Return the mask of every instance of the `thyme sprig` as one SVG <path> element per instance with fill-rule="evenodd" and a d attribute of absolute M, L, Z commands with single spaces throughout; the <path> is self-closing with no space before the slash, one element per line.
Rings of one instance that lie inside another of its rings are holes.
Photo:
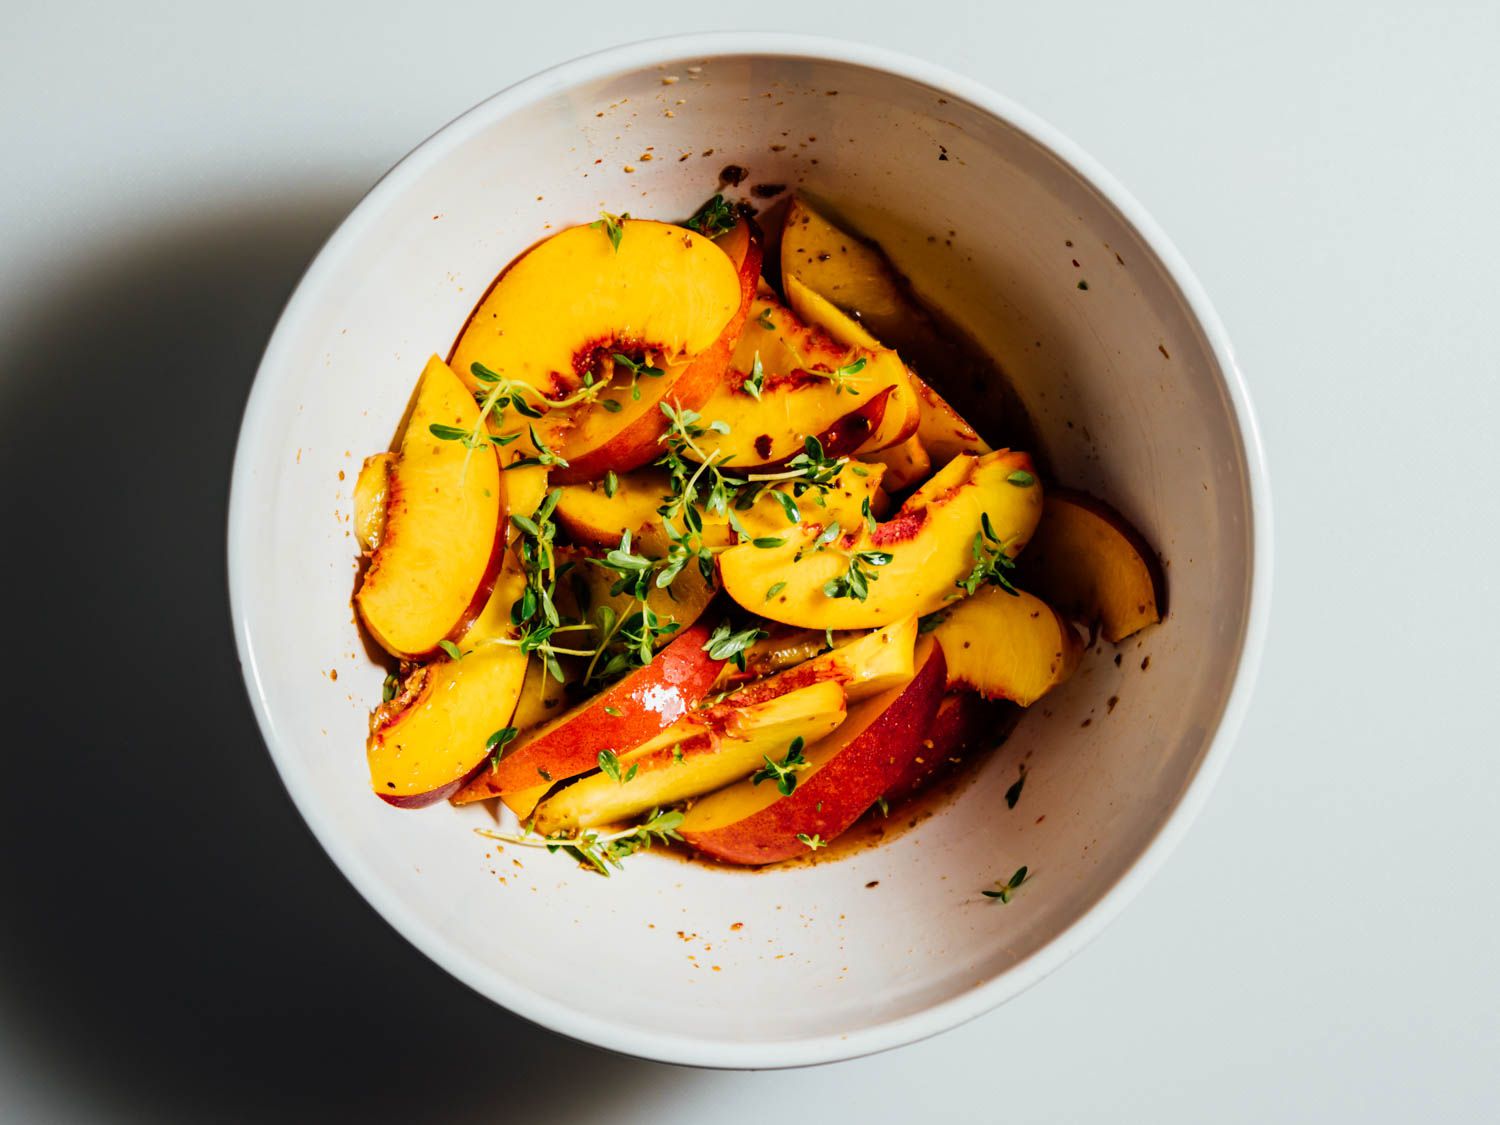
<path fill-rule="evenodd" d="M 606 211 L 600 211 L 600 218 L 590 223 L 590 228 L 596 230 L 604 230 L 610 242 L 615 253 L 618 253 L 623 236 L 625 221 L 631 218 L 630 214 L 626 212 L 617 216 Z"/>
<path fill-rule="evenodd" d="M 985 890 L 981 892 L 985 897 L 998 900 L 1003 904 L 1009 904 L 1016 891 L 1028 878 L 1027 866 L 1023 865 L 1004 883 L 997 883 L 997 889 L 991 890 Z"/>
<path fill-rule="evenodd" d="M 751 776 L 752 785 L 757 786 L 763 781 L 774 781 L 780 793 L 784 796 L 790 796 L 795 790 L 797 783 L 796 772 L 810 768 L 811 764 L 803 755 L 804 739 L 799 736 L 792 741 L 787 754 L 779 764 L 768 755 L 762 755 L 767 765 Z"/>
<path fill-rule="evenodd" d="M 634 827 L 613 832 L 603 833 L 590 829 L 572 835 L 560 832 L 545 837 L 532 832 L 529 823 L 522 834 L 502 833 L 484 829 L 475 829 L 478 835 L 505 843 L 546 849 L 551 853 L 566 852 L 606 877 L 611 874 L 611 869 L 620 870 L 624 859 L 655 844 L 682 839 L 677 830 L 684 818 L 682 812 L 653 810 L 644 822 Z"/>
<path fill-rule="evenodd" d="M 969 575 L 956 581 L 955 585 L 969 595 L 973 595 L 984 584 L 995 584 L 1013 596 L 1019 595 L 1008 573 L 1016 569 L 1016 563 L 1005 550 L 1006 544 L 995 531 L 987 513 L 981 513 L 981 530 L 975 534 L 971 549 L 975 564 Z"/>
<path fill-rule="evenodd" d="M 687 220 L 685 226 L 709 238 L 714 238 L 735 226 L 738 220 L 737 208 L 726 200 L 721 193 L 716 193 L 699 208 L 692 217 Z"/>

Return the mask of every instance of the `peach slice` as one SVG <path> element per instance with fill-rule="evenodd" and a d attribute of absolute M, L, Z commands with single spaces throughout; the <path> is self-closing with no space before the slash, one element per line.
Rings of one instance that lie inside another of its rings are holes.
<path fill-rule="evenodd" d="M 843 724 L 831 735 L 803 752 L 809 766 L 794 775 L 797 783 L 790 795 L 783 795 L 775 783 L 746 780 L 705 797 L 688 810 L 678 832 L 699 852 L 724 862 L 751 865 L 770 863 L 801 855 L 841 834 L 898 779 L 921 749 L 942 700 L 946 673 L 942 649 L 929 638 L 923 638 L 916 653 L 916 674 L 908 683 L 871 697 L 851 707 Z"/>
<path fill-rule="evenodd" d="M 932 634 L 943 647 L 947 663 L 949 688 L 967 687 L 990 699 L 1007 699 L 1026 707 L 1072 676 L 1081 658 L 1084 646 L 1072 626 L 1043 601 L 1021 590 L 1014 595 L 996 586 L 987 586 L 945 612 Z"/>
<path fill-rule="evenodd" d="M 387 495 L 390 471 L 396 460 L 396 454 L 385 452 L 366 457 L 356 480 L 353 492 L 354 515 L 353 520 L 355 536 L 363 551 L 371 554 L 377 549 L 384 534 Z"/>
<path fill-rule="evenodd" d="M 552 479 L 559 484 L 601 479 L 608 471 L 623 472 L 639 467 L 660 455 L 659 439 L 668 425 L 660 403 L 669 402 L 678 408 L 697 409 L 714 393 L 723 379 L 755 294 L 761 266 L 762 242 L 759 228 L 746 216 L 716 242 L 737 268 L 740 290 L 740 304 L 711 346 L 684 362 L 666 369 L 664 375 L 622 379 L 623 372 L 616 365 L 610 388 L 594 403 L 579 410 L 576 422 L 562 444 L 561 453 L 568 464 L 556 470 Z"/>
<path fill-rule="evenodd" d="M 1060 491 L 1049 494 L 1025 573 L 1030 584 L 1070 616 L 1089 625 L 1099 624 L 1106 639 L 1115 644 L 1163 618 L 1166 605 L 1165 577 L 1154 550 L 1126 519 L 1103 502 L 1079 492 Z"/>
<path fill-rule="evenodd" d="M 596 768 L 602 749 L 620 753 L 638 746 L 677 721 L 704 697 L 717 677 L 723 662 L 710 657 L 705 648 L 712 630 L 700 621 L 680 632 L 651 662 L 519 740 L 494 769 L 482 772 L 453 798 L 457 805 L 537 786 L 540 781 L 559 781 Z"/>
<path fill-rule="evenodd" d="M 991 452 L 991 448 L 958 412 L 914 372 L 908 369 L 908 378 L 918 398 L 919 420 L 915 439 L 932 461 L 944 465 L 960 452 L 981 455 Z M 803 320 L 824 330 L 837 341 L 849 347 L 877 348 L 882 347 L 865 327 L 808 286 L 795 274 L 783 274 L 783 284 L 790 306 Z M 892 487 L 901 488 L 906 486 L 893 480 Z"/>
<path fill-rule="evenodd" d="M 971 691 L 959 691 L 945 695 L 919 752 L 884 793 L 888 806 L 898 806 L 951 773 L 972 754 L 989 750 L 1004 742 L 1022 713 L 1021 709 L 1005 700 L 989 700 Z"/>
<path fill-rule="evenodd" d="M 432 654 L 442 640 L 456 640 L 464 634 L 490 595 L 504 554 L 506 503 L 498 461 L 489 447 L 470 450 L 460 441 L 439 439 L 430 431 L 433 424 L 470 432 L 479 424 L 479 411 L 469 390 L 439 358 L 431 358 L 422 375 L 397 457 L 390 469 L 383 533 L 355 600 L 364 623 L 377 642 L 398 658 L 417 659 Z"/>
<path fill-rule="evenodd" d="M 727 424 L 728 433 L 709 432 L 695 442 L 702 454 L 741 470 L 779 464 L 802 451 L 806 436 L 836 435 L 846 446 L 840 453 L 864 453 L 898 444 L 915 432 L 919 422 L 917 399 L 906 370 L 895 353 L 840 345 L 824 332 L 803 322 L 765 289 L 755 299 L 722 384 L 699 410 L 705 421 Z M 880 402 L 878 413 L 871 403 Z"/>
<path fill-rule="evenodd" d="M 463 638 L 461 659 L 440 658 L 416 670 L 408 679 L 400 696 L 376 710 L 366 748 L 373 791 L 388 803 L 405 808 L 418 808 L 440 801 L 457 791 L 482 766 L 490 753 L 488 738 L 511 722 L 526 676 L 528 660 L 516 646 L 491 643 L 512 634 L 507 612 L 524 584 L 524 575 L 513 553 L 507 552 L 499 580 L 476 624 Z"/>
<path fill-rule="evenodd" d="M 879 340 L 897 340 L 901 330 L 910 330 L 914 321 L 926 320 L 925 311 L 912 299 L 905 284 L 878 248 L 833 224 L 800 196 L 794 196 L 787 210 L 780 248 L 780 275 L 790 299 L 792 278 L 840 309 L 858 315 L 861 330 Z"/>
<path fill-rule="evenodd" d="M 642 469 L 617 479 L 612 497 L 603 482 L 564 486 L 555 514 L 558 524 L 577 542 L 608 548 L 617 545 L 627 529 L 637 550 L 649 558 L 665 558 L 671 544 L 657 510 L 671 491 L 665 472 Z M 821 506 L 810 492 L 796 502 L 803 518 L 835 518 L 852 524 L 859 520 L 866 500 L 877 511 L 885 467 L 863 463 L 844 467 L 823 497 Z M 778 485 L 759 496 L 750 508 L 734 514 L 752 538 L 785 537 L 791 529 L 784 509 L 769 491 L 790 492 L 791 485 Z M 735 538 L 725 514 L 703 513 L 702 545 L 715 548 L 732 544 Z"/>
<path fill-rule="evenodd" d="M 914 655 L 918 638 L 918 621 L 914 615 L 883 628 L 867 633 L 840 646 L 765 678 L 746 685 L 725 700 L 726 706 L 743 706 L 764 701 L 816 682 L 831 681 L 839 683 L 850 702 L 857 702 L 906 683 L 915 675 Z"/>
<path fill-rule="evenodd" d="M 579 386 L 583 372 L 595 366 L 598 356 L 616 351 L 651 352 L 667 366 L 710 349 L 741 306 L 741 281 L 733 261 L 710 240 L 684 228 L 660 222 L 626 219 L 618 225 L 583 225 L 564 230 L 539 243 L 503 272 L 471 315 L 454 348 L 451 365 L 467 380 L 476 362 L 510 381 L 525 383 L 541 394 L 554 398 Z"/>
<path fill-rule="evenodd" d="M 936 611 L 962 595 L 958 583 L 975 569 L 975 542 L 986 518 L 1008 555 L 1015 556 L 1029 540 L 1042 512 L 1043 494 L 1027 454 L 1005 450 L 978 458 L 961 454 L 912 494 L 892 518 L 871 528 L 868 523 L 804 524 L 782 547 L 766 550 L 739 545 L 720 555 L 720 578 L 725 591 L 739 604 L 774 621 L 810 628 L 877 628 L 912 614 L 923 615 Z M 857 564 L 868 577 L 866 595 L 862 600 L 847 589 L 851 570 Z"/>
<path fill-rule="evenodd" d="M 749 776 L 763 766 L 767 757 L 782 760 L 796 738 L 811 745 L 834 731 L 846 718 L 844 691 L 834 681 L 822 681 L 765 701 L 728 712 L 724 723 L 668 745 L 655 744 L 620 756 L 609 772 L 599 772 L 559 791 L 536 807 L 534 829 L 545 834 L 612 823 L 714 790 Z"/>

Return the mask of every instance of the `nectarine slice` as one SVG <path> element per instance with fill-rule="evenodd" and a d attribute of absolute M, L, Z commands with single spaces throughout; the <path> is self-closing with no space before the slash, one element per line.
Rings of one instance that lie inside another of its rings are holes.
<path fill-rule="evenodd" d="M 932 634 L 943 647 L 947 663 L 949 688 L 966 687 L 992 699 L 1008 699 L 1024 707 L 1030 705 L 1073 675 L 1082 656 L 1082 642 L 1070 624 L 1039 598 L 1020 590 L 1013 594 L 995 586 L 988 586 L 946 611 Z"/>
<path fill-rule="evenodd" d="M 738 864 L 763 864 L 807 854 L 810 846 L 827 843 L 844 831 L 900 777 L 913 757 L 919 752 L 943 697 L 946 674 L 942 651 L 930 638 L 923 638 L 916 655 L 917 674 L 908 683 L 871 697 L 849 708 L 845 722 L 831 735 L 803 752 L 809 766 L 798 773 L 792 794 L 784 796 L 776 784 L 746 780 L 705 797 L 690 808 L 678 830 L 685 841 L 700 852 L 721 861 Z"/>
<path fill-rule="evenodd" d="M 917 396 L 919 419 L 914 439 L 933 462 L 945 464 L 961 452 L 979 455 L 991 452 L 991 448 L 958 412 L 914 372 L 908 369 L 908 378 Z M 853 347 L 877 348 L 882 347 L 865 327 L 810 288 L 795 275 L 784 275 L 783 282 L 790 306 L 805 321 L 822 329 L 840 343 Z M 921 474 L 905 476 L 893 465 L 895 472 L 891 486 L 897 488 L 906 487 L 900 480 L 916 481 Z"/>
<path fill-rule="evenodd" d="M 700 621 L 676 634 L 674 639 L 646 665 L 517 741 L 495 769 L 482 772 L 453 798 L 461 804 L 572 777 L 597 767 L 599 751 L 624 752 L 637 747 L 678 720 L 703 698 L 714 682 L 724 661 L 711 658 L 705 648 L 711 634 L 710 627 Z"/>
<path fill-rule="evenodd" d="M 625 378 L 619 364 L 614 364 L 611 385 L 596 403 L 578 409 L 576 421 L 562 444 L 561 452 L 568 465 L 557 468 L 552 478 L 558 484 L 601 479 L 608 471 L 625 472 L 651 461 L 660 454 L 659 439 L 668 425 L 660 406 L 667 401 L 679 409 L 697 409 L 714 393 L 723 379 L 755 294 L 761 266 L 762 244 L 759 228 L 746 216 L 716 242 L 737 268 L 741 302 L 714 342 L 692 358 L 666 368 L 663 375 Z"/>
<path fill-rule="evenodd" d="M 774 621 L 811 628 L 876 628 L 913 614 L 924 615 L 942 608 L 963 594 L 958 584 L 976 568 L 975 543 L 986 520 L 1008 555 L 1015 556 L 1030 538 L 1042 511 L 1042 492 L 1027 454 L 1005 450 L 978 458 L 961 454 L 912 494 L 890 519 L 871 528 L 867 523 L 806 523 L 780 547 L 767 550 L 740 545 L 720 555 L 720 576 L 724 589 L 737 603 Z M 864 598 L 849 576 L 857 565 L 864 576 Z"/>
<path fill-rule="evenodd" d="M 1099 624 L 1106 639 L 1116 643 L 1161 620 L 1166 606 L 1165 578 L 1153 549 L 1125 518 L 1103 502 L 1079 492 L 1061 490 L 1049 495 L 1025 571 L 1029 583 L 1067 614 L 1087 624 Z"/>
<path fill-rule="evenodd" d="M 717 712 L 723 722 L 707 725 L 678 742 L 653 746 L 621 755 L 608 772 L 597 773 L 559 791 L 536 807 L 534 829 L 544 834 L 617 822 L 647 811 L 706 793 L 748 776 L 763 766 L 766 758 L 783 759 L 796 738 L 812 745 L 836 729 L 846 717 L 844 693 L 838 684 L 828 679 L 752 705 Z"/>
<path fill-rule="evenodd" d="M 672 224 L 626 218 L 620 225 L 617 246 L 604 224 L 575 226 L 543 240 L 508 268 L 479 303 L 456 344 L 452 359 L 453 368 L 468 380 L 475 362 L 509 380 L 523 382 L 549 398 L 579 387 L 582 373 L 595 365 L 599 356 L 616 351 L 653 354 L 668 365 L 705 351 L 716 341 L 741 305 L 741 284 L 734 262 L 709 239 Z"/>
<path fill-rule="evenodd" d="M 841 435 L 840 428 L 857 431 L 857 440 L 839 453 L 867 452 L 898 444 L 915 432 L 919 421 L 917 402 L 906 369 L 894 352 L 842 346 L 822 331 L 804 324 L 766 289 L 756 297 L 722 384 L 699 410 L 705 420 L 727 424 L 728 433 L 710 432 L 695 442 L 702 454 L 739 469 L 779 464 L 802 451 L 806 436 Z M 871 406 L 879 401 L 878 417 Z"/>
<path fill-rule="evenodd" d="M 857 702 L 906 683 L 915 675 L 914 655 L 918 637 L 918 622 L 916 616 L 910 616 L 883 628 L 872 631 L 775 674 L 744 686 L 725 701 L 726 705 L 741 706 L 769 699 L 816 682 L 832 681 L 840 684 L 850 702 Z"/>
<path fill-rule="evenodd" d="M 386 452 L 372 455 L 364 460 L 353 490 L 354 513 L 353 518 L 354 533 L 363 551 L 370 554 L 378 548 L 384 532 L 389 475 L 397 457 L 394 453 Z"/>
<path fill-rule="evenodd" d="M 1000 745 L 1008 736 L 1023 711 L 1008 701 L 987 699 L 971 691 L 957 691 L 945 696 L 918 753 L 910 759 L 906 767 L 883 794 L 889 806 L 900 805 L 955 770 L 977 752 L 987 751 Z"/>
<path fill-rule="evenodd" d="M 627 529 L 637 551 L 650 558 L 665 558 L 671 545 L 658 511 L 672 490 L 665 472 L 643 469 L 616 479 L 613 496 L 603 482 L 564 486 L 555 513 L 556 521 L 574 541 L 607 548 L 616 546 Z M 845 467 L 822 495 L 822 504 L 810 493 L 796 503 L 805 518 L 834 518 L 852 524 L 861 519 L 865 502 L 878 509 L 885 468 L 879 465 L 862 463 Z M 790 492 L 792 486 L 785 483 L 760 494 L 749 509 L 734 511 L 738 521 L 752 538 L 773 538 L 786 536 L 790 525 L 784 507 L 770 492 Z M 703 547 L 729 546 L 735 538 L 725 514 L 703 512 L 700 539 Z"/>
<path fill-rule="evenodd" d="M 423 372 L 397 458 L 390 469 L 383 534 L 356 597 L 356 605 L 372 637 L 393 655 L 412 660 L 432 654 L 442 640 L 457 640 L 465 632 L 490 595 L 504 553 L 505 494 L 497 461 L 490 447 L 468 449 L 461 441 L 440 439 L 430 431 L 435 424 L 469 432 L 479 424 L 479 413 L 472 394 L 441 360 L 433 356 Z"/>

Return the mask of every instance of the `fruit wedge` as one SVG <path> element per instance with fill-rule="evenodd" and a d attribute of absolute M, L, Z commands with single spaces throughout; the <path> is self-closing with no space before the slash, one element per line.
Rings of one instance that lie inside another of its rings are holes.
<path fill-rule="evenodd" d="M 669 480 L 661 470 L 647 469 L 618 477 L 612 497 L 605 482 L 564 486 L 556 511 L 556 520 L 574 541 L 606 548 L 618 546 L 623 532 L 630 531 L 635 549 L 649 558 L 665 558 L 671 545 L 658 510 L 671 491 Z M 868 501 L 873 511 L 879 511 L 885 466 L 862 463 L 845 467 L 822 496 L 825 503 L 819 506 L 815 493 L 805 493 L 795 506 L 804 518 L 834 518 L 852 525 L 862 518 L 863 505 Z M 735 511 L 735 517 L 753 539 L 783 537 L 789 533 L 788 513 L 770 491 L 791 494 L 791 484 L 780 484 L 758 496 L 751 508 Z M 702 546 L 726 547 L 735 540 L 726 513 L 703 513 Z"/>
<path fill-rule="evenodd" d="M 1005 741 L 1023 711 L 1008 701 L 987 699 L 971 691 L 960 691 L 945 695 L 919 753 L 911 758 L 906 767 L 883 794 L 889 807 L 899 806 L 952 772 L 975 754 L 989 751 Z"/>
<path fill-rule="evenodd" d="M 917 395 L 919 419 L 915 440 L 932 461 L 944 465 L 960 452 L 980 455 L 991 452 L 991 448 L 959 413 L 913 371 L 908 370 L 908 378 Z M 805 322 L 823 329 L 837 341 L 851 347 L 877 348 L 881 346 L 864 326 L 809 287 L 794 273 L 782 277 L 789 305 Z M 895 474 L 889 487 L 902 488 L 901 480 L 920 477 L 903 477 L 898 465 L 891 465 Z"/>
<path fill-rule="evenodd" d="M 506 503 L 499 466 L 490 448 L 469 449 L 460 441 L 439 439 L 430 430 L 435 424 L 469 432 L 479 423 L 478 409 L 468 389 L 439 358 L 432 357 L 423 372 L 396 460 L 389 470 L 384 522 L 380 541 L 354 601 L 371 635 L 391 654 L 412 661 L 433 654 L 442 640 L 458 640 L 489 598 L 504 555 Z"/>
<path fill-rule="evenodd" d="M 490 735 L 510 724 L 522 692 L 528 661 L 516 646 L 492 642 L 510 638 L 509 608 L 524 586 L 524 576 L 513 553 L 507 552 L 500 576 L 482 613 L 460 643 L 461 659 L 440 657 L 410 674 L 397 697 L 376 710 L 366 748 L 373 791 L 389 803 L 405 808 L 420 808 L 454 794 L 488 760 Z"/>
<path fill-rule="evenodd" d="M 364 552 L 372 553 L 377 549 L 384 534 L 387 495 L 390 471 L 396 460 L 396 454 L 387 452 L 375 454 L 365 459 L 356 480 L 353 495 L 354 512 L 353 523 L 355 536 Z"/>
<path fill-rule="evenodd" d="M 822 681 L 760 703 L 725 712 L 726 720 L 721 726 L 699 731 L 681 741 L 623 754 L 608 772 L 597 773 L 559 791 L 536 807 L 534 829 L 544 834 L 609 824 L 731 784 L 763 767 L 767 757 L 781 761 L 796 738 L 810 745 L 834 731 L 846 718 L 844 693 L 836 682 Z"/>
<path fill-rule="evenodd" d="M 976 543 L 986 516 L 1005 553 L 1014 557 L 1026 543 L 1039 520 L 1044 499 L 1027 454 L 1006 450 L 977 458 L 961 454 L 910 496 L 892 518 L 875 526 L 807 522 L 781 547 L 765 550 L 741 544 L 719 556 L 722 587 L 740 605 L 775 621 L 810 628 L 877 628 L 912 614 L 925 615 L 944 607 L 963 592 L 957 584 L 974 570 Z M 865 577 L 865 598 L 850 589 L 850 572 L 857 564 Z M 1002 549 L 986 541 L 985 551 Z"/>
<path fill-rule="evenodd" d="M 679 829 L 682 838 L 701 853 L 728 863 L 756 865 L 804 855 L 841 834 L 902 775 L 911 759 L 919 753 L 942 700 L 946 675 L 941 647 L 924 637 L 916 654 L 917 673 L 906 685 L 876 695 L 850 707 L 846 721 L 829 737 L 803 751 L 809 766 L 793 775 L 797 782 L 791 795 L 783 795 L 775 783 L 746 780 L 703 798 L 689 809 Z"/>
<path fill-rule="evenodd" d="M 765 678 L 746 685 L 725 701 L 725 706 L 742 706 L 767 700 L 816 682 L 831 681 L 839 683 L 852 704 L 909 682 L 915 673 L 914 654 L 918 638 L 918 621 L 914 615 L 883 628 L 867 633 L 840 646 Z"/>
<path fill-rule="evenodd" d="M 1026 707 L 1072 676 L 1082 656 L 1083 644 L 1071 625 L 1043 601 L 1024 591 L 1012 594 L 996 586 L 988 586 L 946 611 L 931 635 L 942 645 L 947 663 L 949 688 L 967 687 L 990 699 L 1007 699 Z"/>
<path fill-rule="evenodd" d="M 1106 639 L 1115 643 L 1162 619 L 1166 605 L 1165 577 L 1154 551 L 1132 525 L 1110 506 L 1080 492 L 1060 491 L 1049 494 L 1025 573 L 1027 581 L 1066 614 L 1089 625 L 1099 624 Z"/>
<path fill-rule="evenodd" d="M 470 382 L 474 362 L 513 382 L 522 382 L 548 398 L 557 398 L 580 386 L 582 374 L 614 351 L 652 355 L 667 367 L 712 347 L 741 305 L 741 282 L 734 262 L 709 239 L 672 224 L 629 219 L 572 227 L 544 240 L 509 267 L 479 303 L 455 346 L 451 365 Z"/>
<path fill-rule="evenodd" d="M 898 444 L 915 432 L 919 421 L 917 400 L 904 366 L 892 351 L 842 346 L 821 330 L 805 324 L 768 290 L 762 290 L 753 304 L 723 383 L 699 410 L 705 423 L 716 422 L 728 427 L 727 433 L 711 430 L 695 441 L 694 458 L 712 457 L 741 470 L 780 464 L 803 450 L 806 437 L 812 435 L 846 453 L 865 453 Z"/>
<path fill-rule="evenodd" d="M 461 804 L 572 777 L 597 767 L 599 751 L 610 750 L 619 753 L 635 748 L 677 721 L 707 693 L 717 677 L 723 662 L 710 657 L 705 649 L 712 629 L 701 621 L 685 629 L 646 666 L 631 673 L 603 691 L 516 741 L 495 769 L 483 771 L 453 798 Z"/>
<path fill-rule="evenodd" d="M 660 405 L 665 402 L 677 408 L 695 409 L 701 406 L 720 386 L 755 294 L 761 266 L 762 242 L 759 228 L 746 216 L 716 242 L 735 265 L 740 287 L 740 303 L 716 339 L 707 349 L 657 375 L 634 373 L 611 361 L 613 376 L 609 390 L 595 403 L 578 409 L 578 417 L 561 446 L 562 457 L 569 463 L 553 473 L 554 483 L 568 483 L 601 479 L 608 471 L 625 472 L 655 459 L 661 452 L 659 441 L 668 424 Z M 645 371 L 661 371 L 647 365 Z"/>

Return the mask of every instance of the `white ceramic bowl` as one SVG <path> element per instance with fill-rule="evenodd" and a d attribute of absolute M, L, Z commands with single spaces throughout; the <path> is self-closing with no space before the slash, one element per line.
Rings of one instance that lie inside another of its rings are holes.
<path fill-rule="evenodd" d="M 1204 801 L 1244 710 L 1266 627 L 1271 523 L 1262 454 L 1244 387 L 1223 331 L 1192 275 L 1139 205 L 1065 138 L 989 89 L 921 62 L 853 43 L 754 33 L 687 37 L 628 46 L 568 63 L 506 90 L 445 127 L 392 170 L 343 223 L 305 275 L 269 344 L 248 405 L 233 477 L 229 551 L 232 603 L 243 670 L 264 735 L 292 797 L 326 849 L 368 900 L 424 953 L 495 1002 L 557 1031 L 613 1050 L 680 1063 L 730 1067 L 795 1066 L 845 1058 L 917 1040 L 988 1010 L 1038 980 L 1093 937 L 1160 863 Z M 981 338 L 1004 363 L 1041 429 L 1059 479 L 1109 498 L 1161 549 L 1171 590 L 1168 621 L 1123 646 L 1090 655 L 1079 675 L 1037 709 L 953 803 L 885 846 L 810 867 L 742 874 L 644 855 L 607 881 L 541 851 L 496 850 L 471 830 L 491 821 L 485 808 L 395 811 L 369 794 L 362 742 L 382 673 L 366 656 L 349 607 L 357 553 L 349 531 L 350 488 L 362 454 L 386 447 L 425 357 L 445 349 L 496 271 L 551 229 L 594 218 L 601 208 L 657 217 L 684 216 L 714 190 L 719 168 L 743 164 L 754 182 L 798 185 L 826 198 L 888 250 L 921 291 Z M 1009 906 L 979 895 L 1024 862 L 1033 878 Z M 1002 800 L 1024 757 L 1029 780 L 1014 812 Z"/>

